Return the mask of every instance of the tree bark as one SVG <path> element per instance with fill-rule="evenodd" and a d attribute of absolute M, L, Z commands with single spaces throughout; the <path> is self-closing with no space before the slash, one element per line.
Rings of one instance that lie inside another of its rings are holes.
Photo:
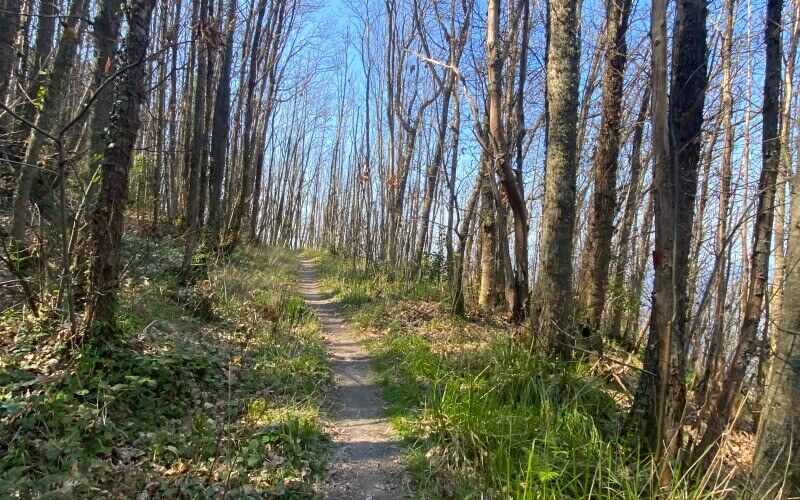
<path fill-rule="evenodd" d="M 716 275 L 716 285 L 714 307 L 708 351 L 702 376 L 695 390 L 696 398 L 700 407 L 704 409 L 711 400 L 710 396 L 718 391 L 718 380 L 724 359 L 725 308 L 728 286 L 727 260 L 723 255 L 726 245 L 731 188 L 732 156 L 735 137 L 733 123 L 733 96 L 731 78 L 731 67 L 735 0 L 727 0 L 725 6 L 725 28 L 722 40 L 722 74 L 721 92 L 723 129 L 724 133 L 721 166 L 715 252 L 721 257 L 719 269 Z"/>
<path fill-rule="evenodd" d="M 646 85 L 635 124 L 631 146 L 630 169 L 630 178 L 620 225 L 620 233 L 617 254 L 618 258 L 615 264 L 613 284 L 620 291 L 620 295 L 611 302 L 607 331 L 609 336 L 619 342 L 628 350 L 634 349 L 635 340 L 626 335 L 627 329 L 623 328 L 623 316 L 628 314 L 630 310 L 628 298 L 632 296 L 625 284 L 625 277 L 630 260 L 630 239 L 641 198 L 642 148 L 645 122 L 648 116 L 651 96 L 650 85 Z"/>
<path fill-rule="evenodd" d="M 115 61 L 118 48 L 118 41 L 120 32 L 122 0 L 103 0 L 100 6 L 100 10 L 94 21 L 95 61 L 94 71 L 92 84 L 95 89 L 99 87 L 105 79 L 112 75 L 118 66 Z M 92 176 L 95 170 L 100 164 L 102 154 L 107 144 L 106 131 L 109 125 L 114 102 L 114 91 L 113 86 L 107 85 L 98 94 L 91 110 L 90 127 L 89 164 L 87 177 Z"/>
<path fill-rule="evenodd" d="M 16 46 L 22 7 L 23 2 L 19 0 L 3 0 L 0 4 L 0 102 L 5 102 L 16 61 Z"/>
<path fill-rule="evenodd" d="M 257 19 L 254 29 L 253 40 L 250 50 L 250 66 L 246 88 L 246 95 L 244 105 L 243 158 L 240 191 L 232 215 L 230 231 L 231 246 L 235 246 L 239 241 L 241 225 L 241 220 L 245 214 L 245 206 L 250 199 L 253 190 L 252 145 L 252 126 L 254 111 L 254 94 L 257 81 L 258 61 L 258 54 L 266 6 L 266 0 L 260 0 L 258 7 Z"/>
<path fill-rule="evenodd" d="M 469 240 L 469 235 L 470 227 L 474 218 L 476 205 L 480 194 L 480 180 L 477 179 L 471 195 L 467 203 L 464 214 L 459 226 L 456 230 L 456 235 L 458 239 L 458 244 L 455 252 L 452 291 L 452 313 L 458 315 L 463 315 L 465 311 L 463 288 L 464 275 L 466 271 L 465 261 L 468 254 L 467 243 Z"/>
<path fill-rule="evenodd" d="M 40 157 L 44 146 L 48 139 L 40 130 L 54 132 L 57 125 L 66 90 L 67 80 L 70 75 L 77 51 L 78 41 L 78 24 L 85 14 L 88 0 L 75 0 L 71 6 L 62 37 L 59 43 L 46 85 L 44 100 L 35 122 L 36 128 L 31 130 L 13 202 L 13 216 L 11 228 L 11 243 L 16 252 L 24 248 L 25 232 L 27 228 L 30 211 L 30 199 L 31 189 L 38 171 L 36 167 L 41 161 Z"/>
<path fill-rule="evenodd" d="M 210 192 L 208 206 L 208 220 L 205 230 L 205 244 L 207 251 L 212 252 L 217 250 L 220 239 L 222 227 L 222 214 L 221 207 L 223 182 L 226 169 L 227 152 L 230 127 L 230 109 L 231 87 L 230 83 L 232 64 L 235 27 L 233 23 L 236 4 L 234 0 L 229 0 L 227 16 L 228 30 L 225 49 L 223 53 L 220 73 L 220 77 L 214 102 L 214 112 L 212 126 L 210 174 L 209 178 Z"/>
<path fill-rule="evenodd" d="M 455 75 L 448 74 L 443 93 L 441 114 L 438 126 L 437 141 L 433 158 L 426 171 L 422 213 L 419 224 L 420 229 L 416 243 L 414 257 L 412 261 L 412 276 L 417 274 L 421 265 L 425 247 L 427 243 L 428 231 L 431 209 L 444 157 L 444 149 L 447 132 L 447 128 L 451 97 L 455 86 Z"/>
<path fill-rule="evenodd" d="M 527 209 L 525 203 L 521 178 L 516 175 L 511 166 L 512 156 L 511 144 L 507 136 L 503 118 L 503 68 L 506 57 L 500 39 L 500 0 L 489 0 L 487 7 L 486 49 L 488 80 L 488 94 L 487 98 L 488 116 L 488 132 L 487 136 L 489 161 L 498 178 L 503 194 L 513 214 L 514 222 L 514 265 L 513 301 L 509 300 L 511 308 L 511 320 L 516 323 L 523 321 L 528 312 L 528 253 L 527 248 L 528 232 Z M 528 0 L 522 0 L 523 26 L 528 27 Z M 524 56 L 527 43 L 527 29 L 523 29 L 522 53 Z M 573 5 L 573 21 L 577 22 L 575 15 L 575 1 L 565 0 Z M 578 52 L 576 38 L 575 51 L 576 63 L 575 74 L 577 78 L 577 62 Z M 525 66 L 521 63 L 520 70 L 524 73 Z M 521 99 L 522 95 L 516 95 L 515 99 Z M 577 79 L 574 91 L 577 91 Z"/>
<path fill-rule="evenodd" d="M 594 185 L 592 217 L 583 262 L 577 307 L 583 340 L 594 349 L 602 351 L 602 338 L 598 332 L 605 302 L 613 232 L 613 224 L 617 206 L 616 195 L 616 184 L 621 136 L 622 106 L 624 79 L 627 56 L 626 34 L 632 4 L 631 0 L 606 0 L 605 61 L 602 84 L 602 94 L 603 102 L 601 122 L 592 164 L 592 178 Z"/>
<path fill-rule="evenodd" d="M 20 74 L 20 78 L 24 79 L 25 89 L 25 96 L 16 111 L 21 117 L 33 123 L 37 117 L 36 99 L 38 99 L 47 80 L 46 71 L 48 58 L 53 50 L 53 42 L 55 35 L 55 28 L 57 7 L 55 0 L 42 0 L 39 4 L 36 16 L 37 20 L 36 37 L 30 61 L 25 61 L 28 65 L 27 75 Z M 27 123 L 21 121 L 15 124 L 13 131 L 13 140 L 17 142 L 12 149 L 12 156 L 20 160 L 25 154 L 25 141 L 29 139 L 31 130 Z"/>
<path fill-rule="evenodd" d="M 654 0 L 652 11 L 652 108 L 654 163 L 655 230 L 653 303 L 643 371 L 637 388 L 631 418 L 652 449 L 658 464 L 658 486 L 665 487 L 671 479 L 669 459 L 676 457 L 682 445 L 681 425 L 686 401 L 685 369 L 686 361 L 687 292 L 686 285 L 700 150 L 707 75 L 706 19 L 707 5 L 705 0 L 694 0 L 678 3 L 673 36 L 672 79 L 668 103 L 667 90 L 667 59 L 666 0 Z"/>
<path fill-rule="evenodd" d="M 793 85 L 798 42 L 800 35 L 800 2 L 796 0 L 790 0 L 790 9 L 793 13 L 786 58 L 786 66 L 783 72 L 783 94 L 781 106 L 780 129 L 781 155 L 775 203 L 775 217 L 773 254 L 774 268 L 774 274 L 772 284 L 772 297 L 769 304 L 770 327 L 772 332 L 778 332 L 780 328 L 780 321 L 783 304 L 783 284 L 786 274 L 786 259 L 784 247 L 786 240 L 786 190 L 788 182 L 792 174 L 792 151 L 788 146 L 791 139 L 791 108 L 794 89 Z"/>
<path fill-rule="evenodd" d="M 547 19 L 546 90 L 546 152 L 545 167 L 546 175 L 540 255 L 540 273 L 536 290 L 538 334 L 544 338 L 544 343 L 565 358 L 571 356 L 573 321 L 573 233 L 575 221 L 577 158 L 577 140 L 579 69 L 580 48 L 577 0 L 553 0 L 548 2 Z"/>
<path fill-rule="evenodd" d="M 125 66 L 132 66 L 122 77 L 118 90 L 109 132 L 109 145 L 103 154 L 101 184 L 98 201 L 91 220 L 92 228 L 90 303 L 87 313 L 87 331 L 94 335 L 107 335 L 116 333 L 117 293 L 119 286 L 121 240 L 124 230 L 124 211 L 128 193 L 128 175 L 132 160 L 132 153 L 140 124 L 139 108 L 144 99 L 145 83 L 145 62 L 150 35 L 150 21 L 155 0 L 136 0 L 128 10 L 128 31 L 125 42 Z"/>
<path fill-rule="evenodd" d="M 199 238 L 200 223 L 199 212 L 201 189 L 201 173 L 203 162 L 202 154 L 206 138 L 205 129 L 205 117 L 207 72 L 208 54 L 211 47 L 203 41 L 202 25 L 207 22 L 208 0 L 194 0 L 200 2 L 198 24 L 195 30 L 195 49 L 197 53 L 196 75 L 193 95 L 193 99 L 190 144 L 185 158 L 186 164 L 183 170 L 187 173 L 185 195 L 187 232 L 186 236 L 184 256 L 181 271 L 187 278 L 192 279 L 193 275 L 192 271 L 194 254 Z"/>
<path fill-rule="evenodd" d="M 480 197 L 481 201 L 480 222 L 480 243 L 481 247 L 480 274 L 480 285 L 478 299 L 478 306 L 485 310 L 492 310 L 498 303 L 499 292 L 497 267 L 498 263 L 498 247 L 497 214 L 496 199 L 492 187 L 491 171 L 486 155 L 482 155 L 480 169 Z"/>
<path fill-rule="evenodd" d="M 783 291 L 783 306 L 781 316 L 781 329 L 775 332 L 774 355 L 762 411 L 761 424 L 758 430 L 752 477 L 757 497 L 770 498 L 780 491 L 782 498 L 797 498 L 800 494 L 800 415 L 797 410 L 800 399 L 800 271 L 800 217 L 800 182 L 796 176 L 792 183 L 790 224 L 786 257 L 788 269 L 794 271 L 787 273 Z M 771 0 L 770 4 L 779 2 Z"/>

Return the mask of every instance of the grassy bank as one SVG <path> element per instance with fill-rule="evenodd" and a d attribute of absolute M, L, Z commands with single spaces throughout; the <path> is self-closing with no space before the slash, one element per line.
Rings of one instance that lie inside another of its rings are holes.
<path fill-rule="evenodd" d="M 651 472 L 649 461 L 640 457 L 635 443 L 623 433 L 626 404 L 614 388 L 606 385 L 587 362 L 563 363 L 530 354 L 524 334 L 490 316 L 452 317 L 442 304 L 446 296 L 434 283 L 404 283 L 354 270 L 351 265 L 324 253 L 317 255 L 317 266 L 327 289 L 339 298 L 350 320 L 366 331 L 365 340 L 382 376 L 394 423 L 406 441 L 408 466 L 424 498 L 626 498 L 636 499 L 649 496 Z M 717 498 L 729 493 L 725 485 L 695 490 L 684 478 L 676 478 L 674 491 L 665 498 Z"/>
<path fill-rule="evenodd" d="M 2 357 L 0 379 L 0 496 L 14 495 L 183 497 L 308 496 L 322 476 L 329 443 L 320 406 L 330 377 L 315 317 L 297 292 L 296 254 L 279 249 L 246 249 L 232 256 L 229 262 L 213 270 L 208 280 L 187 289 L 180 286 L 174 270 L 181 257 L 181 247 L 127 236 L 124 259 L 128 264 L 121 296 L 123 333 L 120 338 L 68 350 L 57 326 L 43 319 L 8 314 L 2 318 Z"/>

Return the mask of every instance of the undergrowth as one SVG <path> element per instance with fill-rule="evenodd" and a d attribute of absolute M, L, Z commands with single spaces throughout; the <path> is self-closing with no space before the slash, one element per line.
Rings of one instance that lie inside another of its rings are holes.
<path fill-rule="evenodd" d="M 74 350 L 67 349 L 62 334 L 65 327 L 11 311 L 0 320 L 2 351 L 0 363 L 0 496 L 64 496 L 181 497 L 308 497 L 322 476 L 329 445 L 320 408 L 330 375 L 314 316 L 297 291 L 296 254 L 282 249 L 244 249 L 213 270 L 207 280 L 187 289 L 181 286 L 174 270 L 183 248 L 127 235 L 123 258 L 129 264 L 121 295 L 120 337 L 98 340 Z"/>
<path fill-rule="evenodd" d="M 526 343 L 518 340 L 524 333 L 483 317 L 467 319 L 450 316 L 442 305 L 447 293 L 429 281 L 406 283 L 388 278 L 386 274 L 368 274 L 329 254 L 317 253 L 316 264 L 326 286 L 344 305 L 350 320 L 367 331 L 366 345 L 376 360 L 395 427 L 408 445 L 407 462 L 421 497 L 553 499 L 568 498 L 640 498 L 652 496 L 652 469 L 649 459 L 640 455 L 635 441 L 622 433 L 623 409 L 612 397 L 611 392 L 585 362 L 562 363 L 531 353 Z M 701 490 L 693 487 L 684 477 L 676 477 L 674 487 L 664 498 L 722 498 L 733 493 L 725 480 Z"/>

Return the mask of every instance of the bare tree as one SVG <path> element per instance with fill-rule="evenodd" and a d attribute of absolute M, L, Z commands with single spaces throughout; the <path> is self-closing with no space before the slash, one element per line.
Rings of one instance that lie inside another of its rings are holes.
<path fill-rule="evenodd" d="M 662 0 L 654 0 L 652 10 L 652 116 L 654 160 L 653 173 L 655 208 L 655 249 L 653 253 L 654 278 L 652 306 L 644 364 L 630 418 L 641 430 L 659 463 L 659 486 L 665 486 L 670 479 L 669 459 L 677 456 L 682 446 L 682 422 L 686 399 L 687 290 L 686 285 L 700 152 L 704 102 L 707 84 L 706 0 L 694 0 L 678 4 L 673 33 L 672 76 L 669 96 L 667 92 L 667 3 Z"/>
<path fill-rule="evenodd" d="M 725 257 L 731 194 L 732 159 L 734 142 L 733 111 L 733 96 L 731 68 L 733 37 L 733 27 L 735 11 L 735 1 L 731 0 L 725 3 L 725 25 L 722 40 L 722 80 L 721 85 L 722 117 L 722 127 L 724 132 L 723 147 L 721 162 L 721 172 L 715 248 L 720 264 L 716 277 L 715 302 L 709 343 L 704 370 L 695 390 L 696 398 L 700 406 L 705 406 L 710 400 L 710 391 L 717 392 L 720 372 L 724 359 L 725 307 L 728 288 L 728 259 Z"/>
<path fill-rule="evenodd" d="M 125 39 L 124 62 L 128 68 L 121 80 L 109 131 L 109 144 L 105 150 L 101 164 L 101 185 L 98 200 L 92 216 L 92 238 L 90 300 L 87 310 L 87 330 L 94 335 L 107 335 L 116 331 L 117 294 L 121 269 L 120 251 L 124 227 L 123 215 L 128 194 L 129 171 L 132 161 L 132 154 L 140 124 L 139 107 L 144 100 L 145 64 L 150 35 L 150 22 L 155 0 L 137 0 L 131 4 L 127 11 L 128 32 Z"/>
<path fill-rule="evenodd" d="M 593 206 L 590 230 L 586 245 L 578 297 L 577 307 L 582 326 L 581 333 L 593 348 L 602 349 L 602 338 L 598 332 L 605 302 L 613 232 L 613 224 L 617 206 L 616 195 L 616 184 L 621 137 L 623 88 L 627 55 L 626 37 L 632 1 L 606 0 L 605 50 L 602 89 L 603 98 L 602 117 L 592 167 L 592 178 L 594 183 Z"/>
<path fill-rule="evenodd" d="M 572 343 L 573 315 L 572 277 L 573 233 L 575 218 L 577 158 L 577 124 L 580 44 L 578 25 L 578 3 L 574 0 L 556 0 L 548 2 L 547 15 L 546 99 L 546 178 L 544 206 L 542 212 L 542 227 L 540 257 L 540 272 L 536 289 L 535 314 L 539 333 L 550 347 L 565 357 L 572 355 L 569 347 Z"/>
<path fill-rule="evenodd" d="M 764 94 L 762 136 L 762 168 L 758 186 L 759 190 L 749 277 L 747 284 L 747 301 L 734 352 L 723 381 L 721 390 L 707 423 L 707 428 L 694 454 L 697 459 L 701 457 L 707 462 L 713 458 L 723 432 L 730 422 L 757 340 L 758 328 L 764 308 L 764 301 L 767 290 L 773 226 L 774 222 L 776 187 L 781 158 L 780 127 L 782 67 L 781 21 L 783 0 L 769 0 L 767 7 L 765 35 L 766 49 L 766 70 L 764 78 Z"/>

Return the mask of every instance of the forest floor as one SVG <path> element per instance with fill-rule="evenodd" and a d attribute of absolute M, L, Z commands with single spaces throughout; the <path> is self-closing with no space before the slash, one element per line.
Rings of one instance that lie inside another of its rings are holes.
<path fill-rule="evenodd" d="M 175 273 L 183 255 L 181 242 L 165 236 L 158 242 L 129 233 L 123 243 L 123 259 L 127 264 L 121 287 L 118 335 L 69 347 L 63 327 L 46 318 L 9 314 L 0 317 L 0 497 L 95 498 L 311 498 L 319 495 L 333 448 L 327 424 L 331 373 L 316 316 L 299 293 L 297 251 L 261 247 L 241 249 L 211 270 L 207 279 L 186 287 Z"/>
<path fill-rule="evenodd" d="M 402 497 L 402 467 L 400 463 L 402 448 L 393 433 L 389 422 L 384 416 L 387 406 L 382 396 L 378 377 L 372 366 L 371 358 L 360 344 L 354 333 L 339 316 L 336 303 L 331 294 L 323 293 L 313 270 L 311 260 L 302 260 L 300 271 L 300 289 L 306 301 L 315 312 L 319 322 L 333 374 L 333 387 L 328 394 L 332 407 L 332 428 L 334 440 L 338 447 L 328 471 L 329 476 L 324 489 L 326 498 L 337 499 L 389 499 Z"/>

